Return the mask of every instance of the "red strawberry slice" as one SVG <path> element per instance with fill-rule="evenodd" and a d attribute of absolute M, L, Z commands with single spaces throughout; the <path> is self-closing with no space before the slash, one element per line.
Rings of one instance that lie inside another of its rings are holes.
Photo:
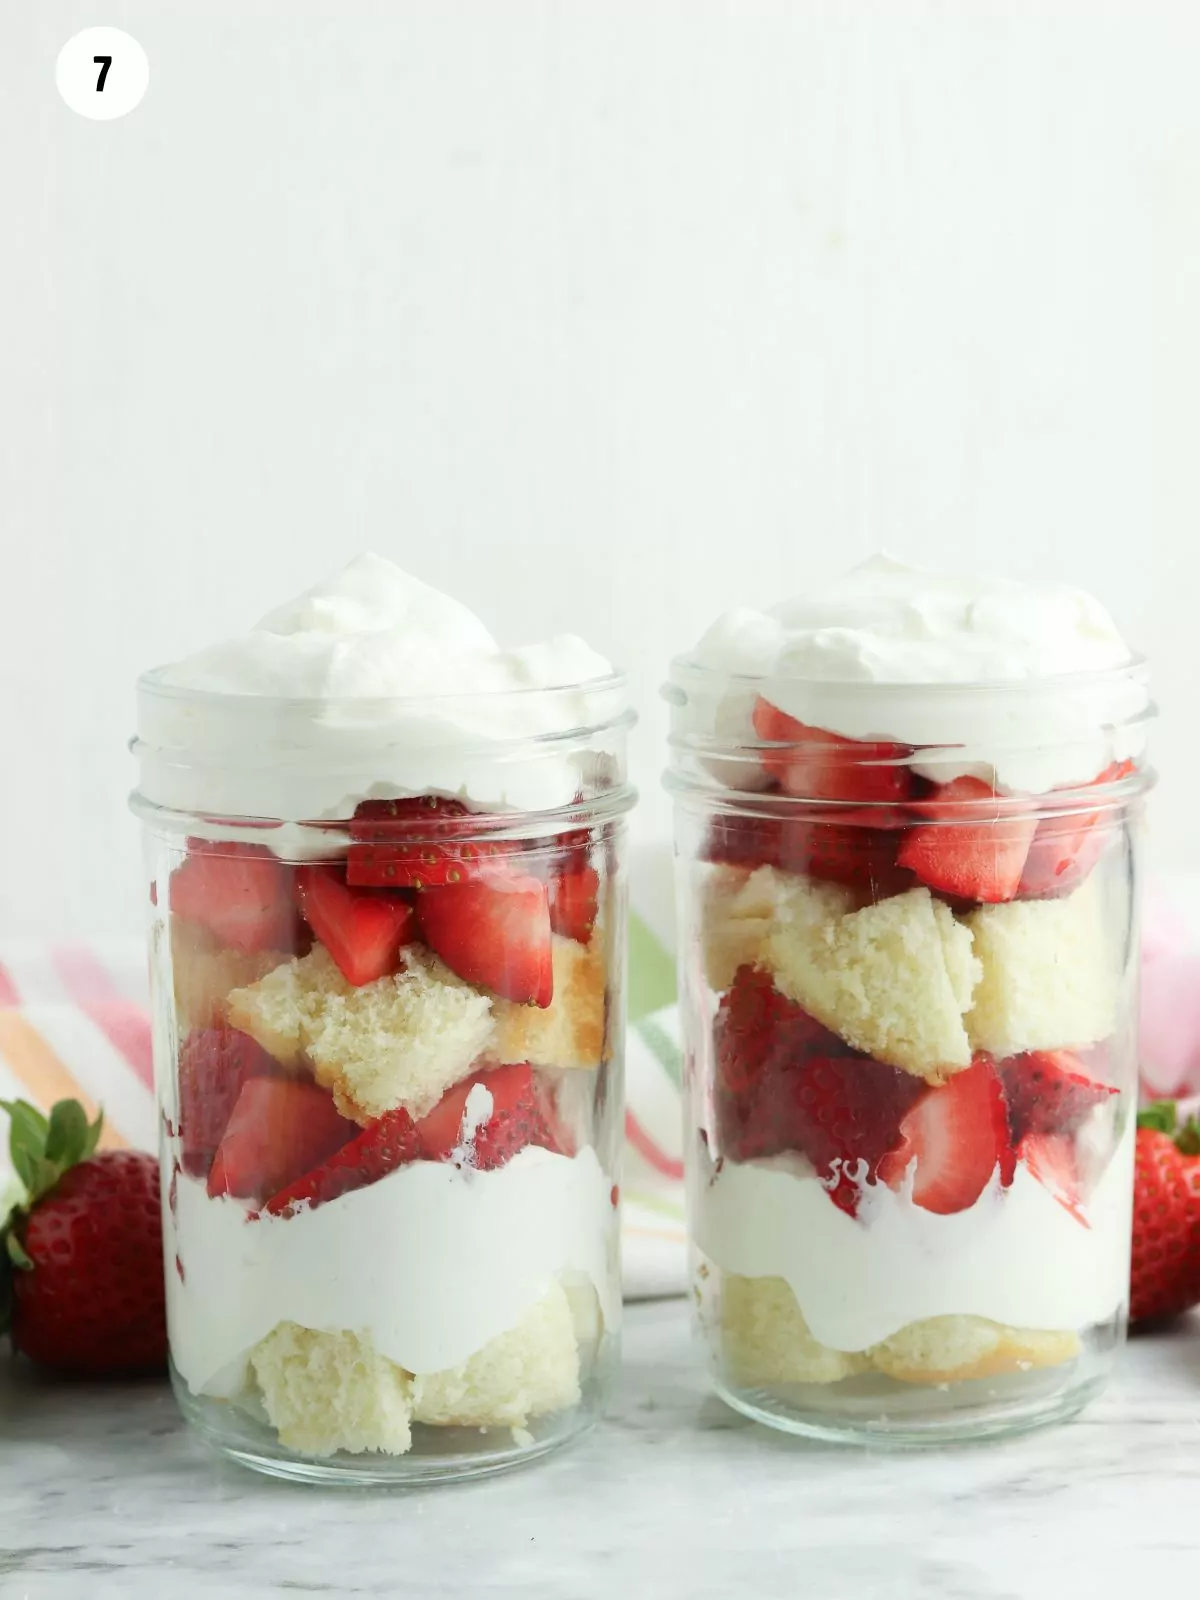
<path fill-rule="evenodd" d="M 1067 894 L 1083 882 L 1099 860 L 1120 838 L 1119 814 L 1093 811 L 1064 817 L 1046 817 L 1038 824 L 1022 874 L 1018 893 L 1025 899 Z M 1100 786 L 1120 781 L 1135 772 L 1133 761 L 1113 762 L 1088 786 Z"/>
<path fill-rule="evenodd" d="M 277 1062 L 251 1037 L 229 1027 L 219 1027 L 192 1031 L 180 1046 L 178 1068 L 179 1102 L 179 1130 L 182 1141 L 181 1168 L 193 1177 L 206 1177 L 244 1084 L 254 1078 L 279 1076 L 283 1073 Z"/>
<path fill-rule="evenodd" d="M 247 953 L 293 947 L 296 922 L 291 870 L 259 845 L 214 844 L 189 840 L 189 854 L 171 874 L 169 900 L 173 914 L 205 926 L 222 944 Z"/>
<path fill-rule="evenodd" d="M 1003 1185 L 1011 1184 L 1015 1165 L 1009 1136 L 1006 1109 L 1000 1080 L 990 1059 L 980 1057 L 972 1066 L 956 1074 L 946 1085 L 926 1090 L 901 1124 L 899 1144 L 879 1163 L 880 1180 L 898 1189 L 915 1160 L 912 1197 L 915 1204 L 938 1215 L 967 1210 L 979 1197 L 999 1165 Z"/>
<path fill-rule="evenodd" d="M 830 823 L 787 817 L 713 816 L 702 849 L 703 860 L 751 868 L 765 865 L 862 890 L 876 901 L 912 888 L 917 881 L 911 872 L 897 864 L 897 855 L 904 833 L 900 828 L 877 826 L 882 819 L 877 810 L 848 816 L 845 822 Z"/>
<path fill-rule="evenodd" d="M 1090 1226 L 1083 1208 L 1083 1191 L 1078 1164 L 1075 1142 L 1071 1137 L 1058 1134 L 1040 1133 L 1028 1135 L 1021 1144 L 1019 1155 L 1030 1172 L 1076 1220 L 1086 1227 Z"/>
<path fill-rule="evenodd" d="M 759 758 L 765 771 L 779 782 L 786 793 L 803 798 L 878 803 L 905 801 L 912 789 L 912 775 L 908 766 L 896 765 L 911 754 L 910 747 L 889 741 L 855 740 L 799 722 L 760 696 L 753 710 L 753 725 L 760 740 L 794 748 L 762 751 Z"/>
<path fill-rule="evenodd" d="M 464 883 L 477 876 L 488 863 L 520 847 L 509 841 L 479 839 L 479 834 L 497 821 L 471 811 L 460 802 L 432 795 L 394 800 L 361 801 L 349 826 L 353 843 L 347 858 L 347 879 L 350 885 L 418 889 Z"/>
<path fill-rule="evenodd" d="M 541 1096 L 531 1066 L 524 1063 L 496 1067 L 478 1073 L 447 1091 L 432 1111 L 415 1126 L 422 1154 L 430 1161 L 450 1160 L 455 1151 L 464 1147 L 464 1114 L 471 1089 L 479 1083 L 491 1094 L 492 1108 L 487 1120 L 478 1127 L 465 1146 L 470 1153 L 467 1163 L 485 1171 L 501 1166 L 531 1143 L 556 1152 L 558 1148 L 546 1122 Z"/>
<path fill-rule="evenodd" d="M 835 1204 L 852 1216 L 856 1214 L 863 1186 L 881 1176 L 881 1165 L 896 1146 L 907 1117 L 924 1092 L 924 1082 L 896 1068 L 862 1057 L 845 1054 L 810 1058 L 785 1083 L 776 1117 L 787 1148 L 797 1149 L 809 1158 Z"/>
<path fill-rule="evenodd" d="M 311 1208 L 333 1200 L 350 1191 L 368 1186 L 403 1164 L 420 1159 L 421 1149 L 415 1123 L 407 1111 L 399 1107 L 388 1112 L 353 1137 L 325 1161 L 275 1194 L 263 1209 L 270 1214 L 290 1217 L 306 1207 Z"/>
<path fill-rule="evenodd" d="M 776 989 L 769 974 L 746 964 L 738 969 L 731 985 L 719 1004 L 713 1032 L 717 1085 L 731 1096 L 754 1096 L 766 1080 L 790 1069 L 796 1069 L 811 1056 L 847 1054 L 846 1047 L 836 1036 Z"/>
<path fill-rule="evenodd" d="M 400 896 L 358 891 L 344 885 L 335 869 L 310 865 L 297 870 L 297 888 L 301 909 L 311 929 L 330 954 L 348 983 L 359 987 L 400 969 L 400 948 L 417 937 L 417 918 L 410 902 Z"/>
<path fill-rule="evenodd" d="M 1095 1079 L 1087 1074 L 1079 1057 L 1071 1051 L 1029 1052 L 1001 1061 L 998 1066 L 1007 1102 L 1013 1144 L 1020 1147 L 1029 1135 L 1073 1135 L 1091 1111 L 1118 1093 L 1116 1088 Z"/>
<path fill-rule="evenodd" d="M 500 872 L 493 868 L 486 878 L 446 887 L 424 889 L 418 898 L 418 913 L 425 940 L 441 959 L 465 982 L 484 987 L 513 1002 L 547 1007 L 553 997 L 552 938 L 547 887 L 535 877 Z"/>
<path fill-rule="evenodd" d="M 549 886 L 550 920 L 552 931 L 586 945 L 589 940 L 598 914 L 599 874 L 591 865 L 584 865 L 560 873 L 551 879 Z"/>
<path fill-rule="evenodd" d="M 863 891 L 875 902 L 907 890 L 915 886 L 915 876 L 898 863 L 898 853 L 905 834 L 897 830 L 864 825 L 848 817 L 846 823 L 786 821 L 781 836 L 780 866 L 786 870 Z"/>
<path fill-rule="evenodd" d="M 781 867 L 782 858 L 782 820 L 775 817 L 755 817 L 718 813 L 711 818 L 701 849 L 701 858 L 707 861 L 753 869 L 763 866 Z"/>
<path fill-rule="evenodd" d="M 329 1093 L 311 1082 L 263 1077 L 244 1083 L 212 1165 L 207 1187 L 210 1196 L 228 1195 L 257 1201 L 274 1194 L 328 1158 L 358 1132 L 356 1125 L 340 1116 Z"/>
<path fill-rule="evenodd" d="M 570 872 L 584 868 L 589 865 L 593 840 L 591 832 L 587 829 L 576 829 L 557 836 L 552 840 L 554 857 L 563 872 Z"/>
<path fill-rule="evenodd" d="M 936 824 L 914 827 L 901 844 L 897 858 L 899 865 L 910 870 L 928 887 L 965 900 L 992 903 L 1011 900 L 1016 895 L 1037 824 L 1035 817 L 1011 815 L 1012 802 L 1002 802 L 987 783 L 966 774 L 938 788 L 933 799 L 914 803 L 913 809 L 937 820 Z"/>

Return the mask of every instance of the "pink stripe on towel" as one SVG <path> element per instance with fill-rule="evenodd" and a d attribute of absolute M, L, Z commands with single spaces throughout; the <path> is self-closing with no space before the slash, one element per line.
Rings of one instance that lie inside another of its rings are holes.
<path fill-rule="evenodd" d="M 660 1149 L 638 1121 L 631 1110 L 626 1110 L 625 1135 L 630 1146 L 651 1166 L 664 1177 L 676 1182 L 682 1182 L 684 1175 L 683 1164 Z"/>
<path fill-rule="evenodd" d="M 0 1007 L 9 1008 L 14 1008 L 20 1005 L 20 997 L 12 978 L 2 964 L 0 964 Z"/>
<path fill-rule="evenodd" d="M 52 958 L 57 971 L 74 1004 L 98 1027 L 125 1058 L 146 1087 L 153 1090 L 153 1066 L 150 1022 L 146 1012 L 122 994 L 92 950 L 80 943 L 63 943 L 52 947 Z"/>

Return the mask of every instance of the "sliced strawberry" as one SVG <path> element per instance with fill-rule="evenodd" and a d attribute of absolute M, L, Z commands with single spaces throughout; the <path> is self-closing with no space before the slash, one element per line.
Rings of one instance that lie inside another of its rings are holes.
<path fill-rule="evenodd" d="M 179 1102 L 179 1130 L 182 1141 L 181 1167 L 192 1177 L 206 1177 L 244 1084 L 254 1078 L 279 1076 L 283 1073 L 277 1062 L 251 1037 L 230 1027 L 195 1030 L 187 1035 L 180 1048 L 178 1066 Z"/>
<path fill-rule="evenodd" d="M 497 820 L 471 811 L 460 802 L 431 794 L 410 799 L 361 801 L 349 826 L 353 843 L 347 858 L 347 879 L 350 885 L 418 889 L 464 883 L 477 876 L 484 866 L 520 847 L 504 840 L 488 841 L 478 836 Z"/>
<path fill-rule="evenodd" d="M 598 913 L 599 874 L 592 866 L 586 865 L 559 873 L 552 878 L 549 885 L 550 922 L 553 932 L 585 944 L 589 941 Z"/>
<path fill-rule="evenodd" d="M 781 868 L 863 891 L 875 902 L 913 888 L 916 881 L 911 871 L 898 864 L 898 854 L 904 835 L 898 830 L 864 825 L 848 819 L 846 824 L 800 821 L 786 821 L 781 836 Z"/>
<path fill-rule="evenodd" d="M 1019 1154 L 1030 1172 L 1076 1220 L 1085 1227 L 1089 1226 L 1083 1207 L 1083 1198 L 1075 1142 L 1071 1137 L 1046 1133 L 1028 1135 L 1022 1143 Z"/>
<path fill-rule="evenodd" d="M 311 865 L 297 870 L 297 888 L 301 909 L 312 931 L 329 952 L 348 983 L 359 987 L 400 969 L 400 948 L 417 937 L 417 918 L 411 904 L 400 896 L 353 890 L 342 883 L 336 869 Z"/>
<path fill-rule="evenodd" d="M 273 1195 L 324 1161 L 358 1132 L 356 1125 L 340 1116 L 329 1093 L 309 1081 L 262 1077 L 244 1083 L 210 1170 L 207 1188 L 210 1196 L 226 1195 L 257 1200 Z"/>
<path fill-rule="evenodd" d="M 985 1056 L 951 1078 L 946 1085 L 927 1089 L 902 1122 L 900 1142 L 879 1164 L 879 1178 L 897 1189 L 915 1160 L 912 1196 L 915 1205 L 942 1215 L 968 1209 L 979 1197 L 999 1166 L 1003 1184 L 1011 1184 L 1014 1162 L 1001 1083 L 992 1063 Z"/>
<path fill-rule="evenodd" d="M 428 944 L 459 977 L 518 1003 L 547 1007 L 553 995 L 551 926 L 547 887 L 535 877 L 500 872 L 493 867 L 486 878 L 447 887 L 425 889 L 417 899 L 421 927 Z"/>
<path fill-rule="evenodd" d="M 1059 817 L 1046 817 L 1038 824 L 1023 871 L 1018 892 L 1024 899 L 1068 894 L 1088 876 L 1098 861 L 1120 838 L 1120 827 L 1101 810 Z M 1088 786 L 1101 786 L 1120 781 L 1134 772 L 1133 761 L 1113 762 Z"/>
<path fill-rule="evenodd" d="M 499 1066 L 476 1074 L 448 1090 L 432 1111 L 415 1126 L 422 1154 L 427 1160 L 440 1161 L 449 1160 L 457 1149 L 467 1150 L 467 1163 L 485 1171 L 501 1166 L 529 1144 L 558 1150 L 545 1119 L 542 1100 L 531 1067 L 524 1063 Z M 464 1117 L 470 1092 L 478 1083 L 491 1095 L 491 1112 L 470 1136 L 464 1139 Z"/>
<path fill-rule="evenodd" d="M 786 793 L 808 799 L 842 800 L 869 803 L 902 802 L 912 790 L 912 773 L 902 762 L 912 753 L 910 747 L 889 741 L 855 740 L 798 722 L 760 696 L 753 710 L 753 725 L 760 739 L 771 744 L 786 745 L 793 748 L 761 751 L 760 760 L 765 771 L 779 782 Z"/>
<path fill-rule="evenodd" d="M 930 888 L 969 901 L 995 903 L 1010 900 L 1016 895 L 1037 823 L 1034 817 L 1011 815 L 986 782 L 966 774 L 938 788 L 933 799 L 915 803 L 914 809 L 937 820 L 932 824 L 914 827 L 901 843 L 897 858 L 899 865 L 910 870 Z"/>
<path fill-rule="evenodd" d="M 864 1184 L 876 1182 L 883 1162 L 901 1139 L 906 1117 L 924 1092 L 923 1082 L 897 1068 L 866 1058 L 845 1054 L 810 1058 L 788 1079 L 780 1097 L 777 1122 L 788 1148 L 799 1150 L 809 1158 L 835 1204 L 852 1216 L 856 1213 Z"/>
<path fill-rule="evenodd" d="M 897 855 L 904 833 L 899 827 L 881 827 L 879 811 L 871 810 L 835 823 L 788 817 L 713 816 L 702 849 L 703 860 L 753 868 L 765 865 L 862 890 L 876 901 L 912 888 L 917 880 L 911 872 L 897 864 Z"/>
<path fill-rule="evenodd" d="M 739 866 L 753 869 L 763 866 L 780 867 L 782 862 L 782 820 L 775 817 L 756 817 L 718 813 L 711 818 L 701 849 L 702 859 L 715 863 Z"/>
<path fill-rule="evenodd" d="M 248 953 L 275 948 L 289 950 L 294 941 L 296 919 L 291 870 L 260 846 L 189 841 L 189 853 L 171 875 L 169 899 L 172 912 L 182 918 L 202 924 L 224 945 Z"/>
<path fill-rule="evenodd" d="M 347 1192 L 370 1185 L 403 1164 L 419 1159 L 422 1153 L 415 1123 L 407 1111 L 400 1106 L 386 1113 L 336 1150 L 330 1157 L 274 1195 L 263 1208 L 268 1214 L 292 1216 L 305 1207 L 312 1208 L 335 1199 Z"/>
<path fill-rule="evenodd" d="M 1006 1097 L 1012 1142 L 1019 1147 L 1029 1135 L 1073 1135 L 1091 1111 L 1118 1093 L 1116 1088 L 1090 1077 L 1077 1054 L 1064 1050 L 1027 1053 L 1001 1061 L 998 1066 Z"/>
<path fill-rule="evenodd" d="M 738 969 L 730 987 L 721 1000 L 714 1024 L 713 1035 L 717 1086 L 732 1096 L 754 1096 L 767 1080 L 789 1069 L 796 1069 L 811 1056 L 846 1054 L 844 1043 L 776 989 L 769 974 L 746 964 Z"/>
<path fill-rule="evenodd" d="M 593 840 L 590 830 L 586 829 L 572 830 L 554 837 L 552 844 L 554 858 L 564 873 L 583 869 L 589 865 Z"/>

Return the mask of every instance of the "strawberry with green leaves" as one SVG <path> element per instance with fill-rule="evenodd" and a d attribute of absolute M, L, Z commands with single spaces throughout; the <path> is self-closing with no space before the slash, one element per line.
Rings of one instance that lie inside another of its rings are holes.
<path fill-rule="evenodd" d="M 1179 1128 L 1174 1102 L 1158 1102 L 1139 1114 L 1136 1141 L 1130 1314 L 1132 1322 L 1174 1316 L 1200 1303 L 1200 1125 L 1192 1118 Z"/>
<path fill-rule="evenodd" d="M 149 1154 L 122 1150 L 97 1151 L 102 1119 L 90 1122 L 77 1101 L 59 1101 L 47 1117 L 24 1101 L 0 1102 L 11 1119 L 9 1152 L 26 1195 L 0 1227 L 0 1331 L 8 1331 L 16 1349 L 38 1363 L 70 1373 L 95 1376 L 162 1370 L 167 1351 L 158 1161 Z"/>

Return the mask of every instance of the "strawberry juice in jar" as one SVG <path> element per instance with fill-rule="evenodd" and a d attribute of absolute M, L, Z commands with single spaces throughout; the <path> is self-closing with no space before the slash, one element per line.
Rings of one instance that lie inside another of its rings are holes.
<path fill-rule="evenodd" d="M 680 964 L 688 1070 L 688 1198 L 699 1322 L 717 1391 L 740 1412 L 797 1434 L 914 1443 L 1003 1433 L 1070 1416 L 1103 1386 L 1124 1335 L 1128 1292 L 1136 1081 L 1137 833 L 1146 788 L 1145 733 L 1152 714 L 1143 671 L 1095 600 L 1067 589 L 938 578 L 877 557 L 824 590 L 768 612 L 732 611 L 673 667 L 669 685 L 680 882 Z"/>
<path fill-rule="evenodd" d="M 272 613 L 243 637 L 141 678 L 134 808 L 144 823 L 148 857 L 156 1070 L 161 1111 L 166 1283 L 173 1383 L 187 1420 L 224 1453 L 269 1473 L 312 1481 L 427 1481 L 495 1470 L 543 1453 L 595 1420 L 616 1363 L 620 1302 L 616 1197 L 622 1123 L 623 817 L 634 799 L 624 769 L 628 713 L 623 679 L 573 635 L 515 652 L 501 650 L 473 614 L 377 557 L 362 556 L 329 582 Z"/>

